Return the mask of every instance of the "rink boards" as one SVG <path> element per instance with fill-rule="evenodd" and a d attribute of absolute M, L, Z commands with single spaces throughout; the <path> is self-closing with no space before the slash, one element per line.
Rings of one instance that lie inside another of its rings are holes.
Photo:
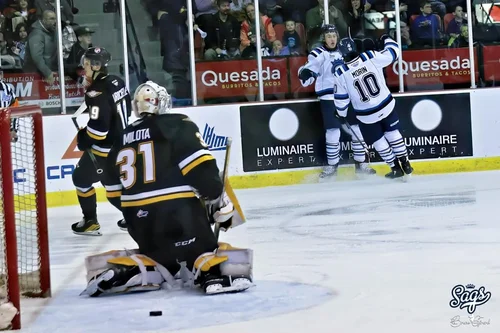
<path fill-rule="evenodd" d="M 305 100 L 296 102 L 288 101 L 220 105 L 180 108 L 175 111 L 188 115 L 198 126 L 203 137 L 222 170 L 226 138 L 231 137 L 233 141 L 229 171 L 231 182 L 235 188 L 246 188 L 314 182 L 324 162 L 325 154 L 325 141 L 321 115 L 318 101 Z M 500 145 L 496 135 L 500 129 L 500 113 L 498 107 L 497 89 L 482 89 L 457 93 L 446 91 L 434 95 L 422 94 L 396 96 L 396 109 L 401 119 L 401 127 L 416 174 L 429 174 L 500 169 Z M 46 116 L 44 120 L 45 161 L 48 203 L 50 207 L 77 204 L 77 199 L 71 176 L 81 154 L 76 147 L 76 133 L 70 116 Z M 342 132 L 342 156 L 340 172 L 340 179 L 350 178 L 353 173 L 349 136 Z M 380 160 L 374 150 L 370 148 L 371 162 L 378 173 L 385 173 L 390 169 Z M 27 178 L 22 171 L 30 168 L 18 164 L 14 171 L 16 184 Z M 105 200 L 104 190 L 96 184 L 99 200 Z M 85 124 L 88 118 L 84 114 L 78 122 Z"/>

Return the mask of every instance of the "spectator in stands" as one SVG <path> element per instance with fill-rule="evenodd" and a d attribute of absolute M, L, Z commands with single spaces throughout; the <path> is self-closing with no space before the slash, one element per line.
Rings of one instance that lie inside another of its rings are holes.
<path fill-rule="evenodd" d="M 283 46 L 283 43 L 279 40 L 275 40 L 272 45 L 273 47 L 270 56 L 287 56 L 291 55 L 289 48 L 287 46 Z"/>
<path fill-rule="evenodd" d="M 401 33 L 401 46 L 403 50 L 408 49 L 412 44 L 409 27 L 404 21 L 400 21 Z M 392 39 L 396 40 L 396 25 L 395 21 L 391 20 L 389 23 L 389 35 L 390 35 Z"/>
<path fill-rule="evenodd" d="M 288 18 L 285 23 L 285 30 L 282 37 L 283 45 L 285 45 L 289 51 L 289 54 L 296 55 L 302 55 L 302 42 L 298 33 L 296 30 L 296 22 Z M 273 44 L 273 51 L 274 49 L 274 42 Z"/>
<path fill-rule="evenodd" d="M 92 47 L 92 35 L 95 31 L 85 26 L 79 26 L 75 31 L 76 37 L 77 35 L 78 42 L 73 45 L 69 54 L 68 58 L 66 59 L 65 72 L 70 76 L 76 81 L 80 76 L 78 73 L 80 68 L 81 68 L 80 64 L 82 56 L 88 48 Z"/>
<path fill-rule="evenodd" d="M 448 24 L 446 28 L 446 33 L 452 36 L 456 37 L 461 34 L 461 28 L 463 25 L 467 25 L 467 21 L 466 19 L 465 21 L 463 8 L 460 6 L 456 6 L 456 7 L 453 13 L 454 17 Z"/>
<path fill-rule="evenodd" d="M 346 23 L 349 26 L 351 35 L 353 37 L 364 36 L 364 6 L 361 5 L 361 0 L 349 0 L 349 5 L 347 6 L 347 10 L 344 15 Z"/>
<path fill-rule="evenodd" d="M 233 58 L 239 55 L 239 45 L 240 23 L 236 18 L 230 15 L 230 0 L 217 0 L 218 11 L 208 20 L 206 29 L 207 35 L 205 39 L 205 51 L 204 56 L 205 60 L 211 60 L 227 58 Z"/>
<path fill-rule="evenodd" d="M 21 23 L 16 26 L 16 29 L 13 38 L 13 42 L 11 48 L 12 52 L 20 57 L 23 62 L 25 58 L 25 52 L 27 43 L 28 31 L 27 27 L 25 23 Z"/>
<path fill-rule="evenodd" d="M 54 80 L 54 72 L 57 71 L 58 63 L 57 59 L 56 14 L 50 10 L 45 10 L 41 18 L 32 25 L 32 30 L 28 37 L 28 41 L 25 58 L 25 71 L 30 72 L 38 71 L 42 74 L 49 84 L 53 84 Z"/>
<path fill-rule="evenodd" d="M 253 0 L 232 0 L 230 5 L 231 11 L 231 13 L 238 21 L 243 22 L 246 18 L 245 8 L 247 4 L 252 3 L 253 3 Z"/>
<path fill-rule="evenodd" d="M 210 21 L 213 14 L 215 14 L 218 10 L 217 6 L 217 2 L 213 0 L 196 0 L 196 6 L 198 10 L 197 14 L 195 16 L 195 20 L 202 31 L 206 31 L 209 19 Z"/>
<path fill-rule="evenodd" d="M 273 24 L 282 24 L 283 22 L 283 17 L 280 10 L 281 6 L 279 5 L 277 0 L 260 0 L 264 5 L 265 8 L 264 12 L 267 16 L 271 18 Z"/>
<path fill-rule="evenodd" d="M 306 12 L 306 30 L 308 31 L 312 29 L 317 28 L 322 26 L 324 22 L 325 13 L 324 12 L 324 5 L 323 0 L 318 0 L 318 5 Z M 341 11 L 334 6 L 329 6 L 329 24 L 335 25 L 341 37 L 347 36 L 347 25 L 343 15 Z"/>
<path fill-rule="evenodd" d="M 167 74 L 167 88 L 169 92 L 172 91 L 172 97 L 184 99 L 190 97 L 190 86 L 188 78 L 189 62 L 188 26 L 186 25 L 187 17 L 187 13 L 186 0 L 157 0 L 147 4 L 151 14 L 157 17 L 163 58 L 163 68 Z M 196 4 L 193 2 L 193 15 L 197 14 Z"/>
<path fill-rule="evenodd" d="M 67 59 L 71 51 L 72 47 L 77 41 L 77 37 L 75 32 L 71 24 L 67 24 L 67 23 L 63 21 L 62 24 L 62 35 L 63 55 L 63 59 Z"/>
<path fill-rule="evenodd" d="M 439 16 L 444 17 L 444 16 L 446 13 L 446 6 L 442 1 L 430 0 L 428 1 L 430 2 L 433 12 L 437 13 Z"/>
<path fill-rule="evenodd" d="M 12 30 L 16 30 L 17 25 L 21 23 L 25 23 L 29 28 L 37 20 L 36 13 L 36 8 L 30 8 L 29 4 L 27 0 L 16 0 L 10 7 L 5 9 L 4 12 L 5 16 L 9 19 L 11 19 L 12 25 Z"/>
<path fill-rule="evenodd" d="M 254 57 L 257 51 L 256 48 L 256 44 L 257 38 L 261 38 L 262 53 L 265 54 L 265 49 L 269 50 L 272 48 L 272 44 L 276 39 L 276 34 L 270 18 L 260 12 L 260 32 L 256 33 L 255 21 L 256 23 L 255 14 L 255 8 L 253 4 L 248 4 L 245 8 L 245 12 L 248 18 L 241 24 L 240 35 L 240 48 L 242 57 L 247 58 Z"/>
<path fill-rule="evenodd" d="M 0 65 L 2 69 L 13 69 L 19 67 L 20 67 L 20 58 L 16 57 L 9 53 L 7 46 L 7 42 L 6 40 L 3 32 L 0 32 Z"/>
<path fill-rule="evenodd" d="M 468 38 L 468 26 L 463 24 L 460 28 L 460 34 L 456 35 L 457 34 L 453 34 L 450 38 L 448 42 L 448 46 L 451 47 L 468 47 L 469 43 Z"/>
<path fill-rule="evenodd" d="M 43 16 L 43 14 L 46 10 L 50 10 L 56 12 L 55 4 L 56 4 L 55 0 L 35 0 L 34 3 L 36 10 L 36 12 L 39 18 Z M 68 24 L 73 23 L 74 19 L 72 9 L 70 5 L 67 0 L 61 0 L 61 20 Z"/>
<path fill-rule="evenodd" d="M 412 37 L 415 44 L 424 45 L 429 45 L 434 46 L 438 44 L 441 40 L 440 21 L 438 17 L 432 13 L 432 7 L 430 1 L 422 1 L 421 6 L 421 15 L 415 18 L 411 26 Z"/>

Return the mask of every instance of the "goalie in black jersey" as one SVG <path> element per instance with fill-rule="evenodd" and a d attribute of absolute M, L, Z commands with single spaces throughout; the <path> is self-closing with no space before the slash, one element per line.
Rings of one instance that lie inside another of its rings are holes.
<path fill-rule="evenodd" d="M 225 243 L 218 243 L 211 228 L 211 223 L 219 223 L 223 231 L 243 223 L 244 217 L 229 184 L 223 185 L 216 162 L 202 138 L 198 128 L 186 115 L 170 113 L 171 99 L 165 88 L 149 80 L 136 89 L 133 104 L 134 113 L 139 119 L 126 128 L 121 138 L 114 144 L 108 159 L 108 169 L 115 171 L 113 186 L 121 189 L 121 206 L 128 228 L 128 232 L 138 245 L 139 249 L 128 251 L 111 251 L 86 258 L 88 285 L 83 294 L 92 296 L 133 291 L 157 290 L 165 283 L 170 287 L 180 282 L 184 285 L 198 285 L 208 294 L 243 291 L 252 286 L 252 251 L 248 249 L 236 249 Z"/>
<path fill-rule="evenodd" d="M 97 218 L 96 195 L 93 184 L 100 181 L 105 187 L 108 200 L 118 209 L 120 209 L 119 191 L 111 185 L 105 168 L 106 158 L 115 139 L 119 137 L 127 125 L 131 107 L 131 98 L 123 80 L 117 76 L 108 74 L 107 66 L 111 59 L 109 52 L 103 48 L 93 47 L 87 50 L 82 58 L 82 67 L 84 68 L 86 80 L 91 82 L 85 93 L 85 101 L 90 118 L 85 128 L 79 130 L 77 137 L 78 148 L 84 152 L 73 173 L 73 180 L 83 215 L 82 220 L 72 225 L 73 233 L 81 235 L 101 235 L 100 228 Z M 118 221 L 119 227 L 124 221 Z"/>

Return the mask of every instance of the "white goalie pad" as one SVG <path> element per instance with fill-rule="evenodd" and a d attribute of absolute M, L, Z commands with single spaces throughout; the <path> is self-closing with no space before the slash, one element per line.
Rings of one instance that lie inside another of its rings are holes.
<path fill-rule="evenodd" d="M 249 277 L 253 279 L 253 250 L 249 249 L 241 249 L 233 248 L 231 249 L 217 250 L 217 256 L 227 256 L 228 260 L 220 264 L 221 274 L 230 276 L 237 275 L 244 275 Z"/>
<path fill-rule="evenodd" d="M 101 253 L 95 255 L 87 256 L 85 259 L 85 265 L 87 273 L 86 278 L 87 282 L 96 276 L 109 269 L 112 268 L 112 265 L 108 263 L 108 260 L 113 258 L 124 257 L 130 256 L 139 253 L 138 249 L 124 250 L 112 250 L 107 252 Z"/>

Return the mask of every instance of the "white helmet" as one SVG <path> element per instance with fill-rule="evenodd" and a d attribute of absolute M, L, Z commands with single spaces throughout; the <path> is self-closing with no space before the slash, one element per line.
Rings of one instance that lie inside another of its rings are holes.
<path fill-rule="evenodd" d="M 172 101 L 171 96 L 164 87 L 161 86 L 152 81 L 148 81 L 138 86 L 134 94 L 134 98 L 132 106 L 135 116 L 139 118 L 143 113 L 156 114 L 164 114 L 169 112 L 172 108 Z"/>

